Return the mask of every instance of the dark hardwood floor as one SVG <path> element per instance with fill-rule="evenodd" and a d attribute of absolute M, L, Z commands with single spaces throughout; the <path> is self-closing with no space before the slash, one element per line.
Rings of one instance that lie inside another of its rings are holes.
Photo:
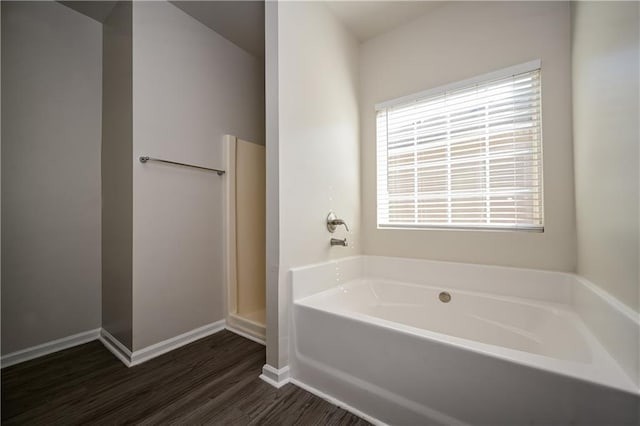
<path fill-rule="evenodd" d="M 135 367 L 127 368 L 97 341 L 86 344 L 1 370 L 2 411 L 2 424 L 54 425 L 91 424 L 220 424 L 245 425 L 249 424 L 294 425 L 367 425 L 365 421 L 291 384 L 275 389 L 258 378 L 265 361 L 265 350 L 263 346 L 227 331 L 223 331 Z"/>

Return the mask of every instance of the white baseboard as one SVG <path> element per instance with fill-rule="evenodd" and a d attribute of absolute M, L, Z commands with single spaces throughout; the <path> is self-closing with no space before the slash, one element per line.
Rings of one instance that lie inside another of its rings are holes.
<path fill-rule="evenodd" d="M 225 327 L 225 320 L 223 319 L 192 330 L 182 334 L 133 352 L 131 356 L 131 366 L 137 365 L 144 362 L 168 352 L 223 330 Z"/>
<path fill-rule="evenodd" d="M 195 329 L 174 337 L 135 351 L 131 351 L 103 328 L 101 332 L 101 341 L 106 348 L 128 367 L 135 366 L 166 353 L 205 337 L 223 330 L 225 327 L 225 320 L 221 320 Z"/>
<path fill-rule="evenodd" d="M 98 328 L 69 336 L 48 342 L 18 351 L 2 356 L 0 360 L 1 369 L 3 368 L 40 357 L 46 355 L 59 351 L 90 342 L 99 339 L 100 329 Z"/>
<path fill-rule="evenodd" d="M 228 315 L 226 322 L 226 329 L 234 333 L 263 345 L 265 345 L 266 327 L 263 325 L 254 321 L 245 318 L 236 314 L 232 313 Z"/>
<path fill-rule="evenodd" d="M 105 329 L 100 329 L 100 340 L 104 347 L 108 350 L 115 356 L 124 364 L 128 367 L 132 366 L 131 365 L 131 358 L 132 352 L 123 344 Z"/>
<path fill-rule="evenodd" d="M 260 338 L 246 332 L 234 326 L 230 325 L 228 323 L 225 325 L 225 329 L 231 332 L 249 340 L 251 340 L 255 342 L 264 346 L 266 346 L 266 344 L 264 340 Z"/>
<path fill-rule="evenodd" d="M 264 381 L 269 384 L 277 388 L 279 388 L 287 384 L 290 380 L 290 371 L 288 366 L 284 367 L 280 369 L 277 369 L 267 364 L 265 364 L 262 369 L 262 373 L 259 377 Z"/>
<path fill-rule="evenodd" d="M 290 377 L 289 382 L 319 397 L 324 400 L 357 416 L 374 425 L 381 426 L 387 426 L 387 424 L 347 404 L 342 401 L 330 396 L 327 394 L 315 388 Z"/>
<path fill-rule="evenodd" d="M 174 337 L 133 352 L 105 329 L 100 328 L 69 336 L 5 355 L 0 358 L 0 364 L 3 368 L 92 341 L 98 340 L 115 356 L 128 367 L 137 365 L 168 352 L 225 329 L 227 321 L 221 320 L 195 329 Z M 230 328 L 230 331 L 261 344 L 265 343 L 255 337 L 241 331 Z"/>

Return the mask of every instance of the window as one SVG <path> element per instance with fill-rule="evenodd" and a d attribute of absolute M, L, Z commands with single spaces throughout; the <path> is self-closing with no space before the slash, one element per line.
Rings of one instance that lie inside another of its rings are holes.
<path fill-rule="evenodd" d="M 541 96 L 540 61 L 535 61 L 469 80 L 377 105 L 377 201 L 378 228 L 462 228 L 524 230 L 543 231 Z"/>

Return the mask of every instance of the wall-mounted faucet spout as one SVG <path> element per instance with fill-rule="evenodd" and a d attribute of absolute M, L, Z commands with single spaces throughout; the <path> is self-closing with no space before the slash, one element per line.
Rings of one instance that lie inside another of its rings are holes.
<path fill-rule="evenodd" d="M 331 246 L 341 246 L 348 247 L 348 243 L 346 238 L 342 239 L 331 238 L 330 243 Z"/>
<path fill-rule="evenodd" d="M 345 221 L 342 219 L 337 218 L 337 217 L 334 212 L 330 212 L 328 216 L 327 217 L 327 228 L 329 232 L 334 233 L 339 225 L 343 225 L 348 233 L 349 229 Z"/>

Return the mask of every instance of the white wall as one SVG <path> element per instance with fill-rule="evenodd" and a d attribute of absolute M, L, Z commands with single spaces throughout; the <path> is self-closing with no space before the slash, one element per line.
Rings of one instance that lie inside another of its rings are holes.
<path fill-rule="evenodd" d="M 364 43 L 360 55 L 360 117 L 362 140 L 362 181 L 363 249 L 366 254 L 409 257 L 570 271 L 575 269 L 575 231 L 571 131 L 570 18 L 569 3 L 563 2 L 449 2 L 408 24 Z M 376 145 L 374 105 L 379 102 L 457 81 L 528 61 L 541 58 L 543 72 L 543 121 L 545 233 L 453 230 L 379 230 L 376 226 Z"/>
<path fill-rule="evenodd" d="M 277 289 L 269 286 L 267 298 L 269 312 L 267 339 L 267 363 L 278 368 L 288 363 L 288 312 L 286 308 L 289 295 L 288 272 L 290 268 L 361 253 L 359 237 L 360 207 L 358 106 L 357 100 L 358 74 L 358 43 L 341 25 L 322 2 L 285 2 L 278 5 L 277 27 L 278 35 L 277 57 L 278 113 L 278 141 L 279 181 L 279 281 Z M 353 233 L 347 234 L 342 226 L 334 235 L 326 230 L 326 217 L 331 209 L 346 221 Z M 349 248 L 329 246 L 330 237 L 348 238 Z M 280 305 L 279 318 L 273 318 L 275 298 Z M 267 11 L 268 31 L 273 29 L 269 11 Z M 271 158 L 267 153 L 267 168 L 272 167 Z M 272 149 L 268 140 L 267 150 Z M 272 294 L 277 291 L 277 298 Z"/>
<path fill-rule="evenodd" d="M 100 24 L 56 2 L 2 2 L 2 266 L 2 354 L 7 353 L 99 327 L 101 322 L 100 179 L 101 108 L 101 54 L 102 30 Z"/>
<path fill-rule="evenodd" d="M 597 284 L 636 311 L 640 310 L 639 240 L 640 166 L 639 104 L 640 54 L 639 7 L 637 2 L 576 2 L 572 4 L 573 20 L 573 112 L 578 254 L 578 273 Z"/>
<path fill-rule="evenodd" d="M 223 178 L 215 174 L 186 168 L 150 163 L 143 165 L 136 160 L 141 154 L 215 168 L 223 166 L 222 149 L 222 135 L 232 134 L 249 141 L 264 144 L 264 115 L 263 66 L 261 62 L 167 2 L 135 2 L 133 9 L 133 222 L 133 350 L 139 349 L 223 318 L 222 205 Z"/>
<path fill-rule="evenodd" d="M 269 1 L 265 3 L 265 139 L 266 193 L 265 205 L 266 209 L 266 309 L 266 356 L 268 364 L 278 367 L 279 362 L 280 344 L 279 322 L 286 305 L 285 292 L 279 292 L 280 284 L 279 266 L 280 260 L 280 200 L 279 177 L 280 173 L 279 146 L 279 75 L 278 6 L 278 2 Z M 283 346 L 288 341 L 284 339 Z"/>

